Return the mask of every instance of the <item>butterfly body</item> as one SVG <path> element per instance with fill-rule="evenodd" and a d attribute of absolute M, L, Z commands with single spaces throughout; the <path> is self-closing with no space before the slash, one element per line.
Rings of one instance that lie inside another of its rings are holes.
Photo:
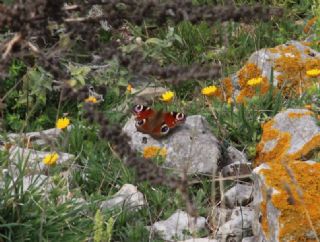
<path fill-rule="evenodd" d="M 161 110 L 158 111 L 154 110 L 149 107 L 141 105 L 135 105 L 132 110 L 135 117 L 135 121 L 136 121 L 135 125 L 138 131 L 143 133 L 148 134 L 155 138 L 159 138 L 166 135 L 173 129 L 177 126 L 185 122 L 186 117 L 183 113 L 173 112 L 164 112 Z"/>

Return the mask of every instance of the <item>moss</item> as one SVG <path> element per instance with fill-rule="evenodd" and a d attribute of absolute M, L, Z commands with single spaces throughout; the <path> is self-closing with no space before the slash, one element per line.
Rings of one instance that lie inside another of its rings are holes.
<path fill-rule="evenodd" d="M 288 168 L 291 170 L 296 182 L 291 178 L 285 166 L 279 162 L 269 162 L 268 164 L 271 169 L 266 169 L 261 171 L 265 178 L 266 184 L 280 192 L 272 196 L 272 203 L 281 213 L 279 218 L 280 228 L 280 241 L 304 241 L 306 233 L 307 233 L 311 230 L 309 224 L 306 213 L 308 213 L 317 233 L 320 234 L 320 180 L 317 178 L 320 177 L 320 163 L 318 163 L 311 165 L 301 161 L 290 160 L 287 164 Z M 261 210 L 265 209 L 265 204 L 262 204 Z M 303 193 L 298 192 L 300 188 Z M 283 185 L 287 183 L 287 188 Z M 267 229 L 264 225 L 262 229 Z M 292 192 L 288 193 L 288 189 Z"/>

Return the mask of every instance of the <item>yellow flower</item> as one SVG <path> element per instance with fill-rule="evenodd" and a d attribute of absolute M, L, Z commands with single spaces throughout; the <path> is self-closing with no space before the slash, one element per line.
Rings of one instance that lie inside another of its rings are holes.
<path fill-rule="evenodd" d="M 316 77 L 320 75 L 320 69 L 310 69 L 312 70 L 307 70 L 306 73 L 309 77 Z"/>
<path fill-rule="evenodd" d="M 203 91 L 201 91 L 203 95 L 209 96 L 213 96 L 218 89 L 216 86 L 212 85 L 207 87 L 206 87 L 201 90 Z"/>
<path fill-rule="evenodd" d="M 306 109 L 311 110 L 312 109 L 312 105 L 310 104 L 308 104 L 304 106 Z"/>
<path fill-rule="evenodd" d="M 42 159 L 44 160 L 42 160 L 45 165 L 50 165 L 48 166 L 55 165 L 57 160 L 59 159 L 59 155 L 55 152 L 53 153 L 48 154 Z"/>
<path fill-rule="evenodd" d="M 84 100 L 85 102 L 90 103 L 97 103 L 97 99 L 93 96 L 90 96 Z"/>
<path fill-rule="evenodd" d="M 152 146 L 146 146 L 143 151 L 143 157 L 146 158 L 153 158 L 160 155 L 161 156 L 164 158 L 166 157 L 167 153 L 167 151 L 165 147 L 161 148 L 162 147 Z"/>
<path fill-rule="evenodd" d="M 262 77 L 257 77 L 259 78 L 253 78 L 247 81 L 247 85 L 251 86 L 255 86 L 260 84 L 262 81 L 263 80 Z"/>
<path fill-rule="evenodd" d="M 65 117 L 66 118 L 61 118 L 57 120 L 56 124 L 56 128 L 61 129 L 63 129 L 69 126 L 70 122 L 70 121 L 69 119 Z"/>
<path fill-rule="evenodd" d="M 233 101 L 231 97 L 230 96 L 227 100 L 227 104 L 230 105 L 234 102 Z"/>
<path fill-rule="evenodd" d="M 160 99 L 165 102 L 171 102 L 173 100 L 174 96 L 174 92 L 170 91 L 168 91 L 162 94 Z"/>
<path fill-rule="evenodd" d="M 127 88 L 127 92 L 130 93 L 132 92 L 132 85 L 130 84 L 128 84 Z"/>

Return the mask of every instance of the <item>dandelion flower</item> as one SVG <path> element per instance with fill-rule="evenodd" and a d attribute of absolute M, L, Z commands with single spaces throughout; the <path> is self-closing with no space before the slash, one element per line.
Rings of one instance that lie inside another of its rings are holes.
<path fill-rule="evenodd" d="M 306 73 L 309 77 L 316 77 L 320 75 L 320 69 L 310 69 L 312 70 L 307 70 Z"/>
<path fill-rule="evenodd" d="M 128 84 L 127 88 L 127 92 L 130 93 L 132 92 L 132 85 L 130 84 Z"/>
<path fill-rule="evenodd" d="M 262 77 L 257 77 L 259 78 L 253 78 L 247 81 L 247 85 L 251 86 L 255 86 L 261 84 L 262 80 L 263 80 Z"/>
<path fill-rule="evenodd" d="M 218 88 L 216 86 L 212 85 L 207 87 L 206 87 L 202 89 L 201 93 L 204 95 L 209 96 L 213 96 L 217 90 Z"/>
<path fill-rule="evenodd" d="M 69 126 L 70 122 L 70 121 L 69 119 L 65 117 L 66 118 L 59 118 L 56 123 L 56 128 L 61 129 L 63 129 Z"/>
<path fill-rule="evenodd" d="M 143 151 L 143 157 L 146 158 L 153 158 L 158 156 L 162 156 L 163 158 L 166 157 L 167 153 L 167 151 L 165 147 L 161 148 L 162 147 L 152 146 L 146 146 Z"/>
<path fill-rule="evenodd" d="M 227 100 L 227 104 L 230 105 L 234 102 L 233 101 L 231 97 L 230 96 Z"/>
<path fill-rule="evenodd" d="M 86 103 L 94 103 L 92 104 L 97 103 L 97 99 L 93 96 L 90 96 L 84 100 Z"/>
<path fill-rule="evenodd" d="M 162 94 L 160 99 L 164 102 L 171 102 L 173 100 L 174 96 L 174 92 L 170 91 L 168 91 Z"/>
<path fill-rule="evenodd" d="M 308 104 L 303 107 L 307 108 L 305 109 L 312 110 L 312 105 L 310 104 Z"/>
<path fill-rule="evenodd" d="M 57 160 L 59 159 L 59 155 L 55 152 L 53 153 L 48 154 L 42 159 L 44 160 L 42 160 L 45 165 L 47 165 L 51 166 L 56 164 Z"/>

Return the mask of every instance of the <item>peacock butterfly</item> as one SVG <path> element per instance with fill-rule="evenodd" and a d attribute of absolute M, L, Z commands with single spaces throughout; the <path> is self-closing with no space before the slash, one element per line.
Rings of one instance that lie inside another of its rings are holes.
<path fill-rule="evenodd" d="M 186 114 L 175 112 L 164 112 L 161 110 L 157 111 L 152 109 L 149 107 L 142 105 L 135 105 L 132 110 L 132 111 L 135 116 L 135 125 L 138 131 L 143 133 L 148 134 L 155 138 L 159 138 L 165 136 L 173 129 L 177 126 L 185 122 L 186 118 Z"/>

